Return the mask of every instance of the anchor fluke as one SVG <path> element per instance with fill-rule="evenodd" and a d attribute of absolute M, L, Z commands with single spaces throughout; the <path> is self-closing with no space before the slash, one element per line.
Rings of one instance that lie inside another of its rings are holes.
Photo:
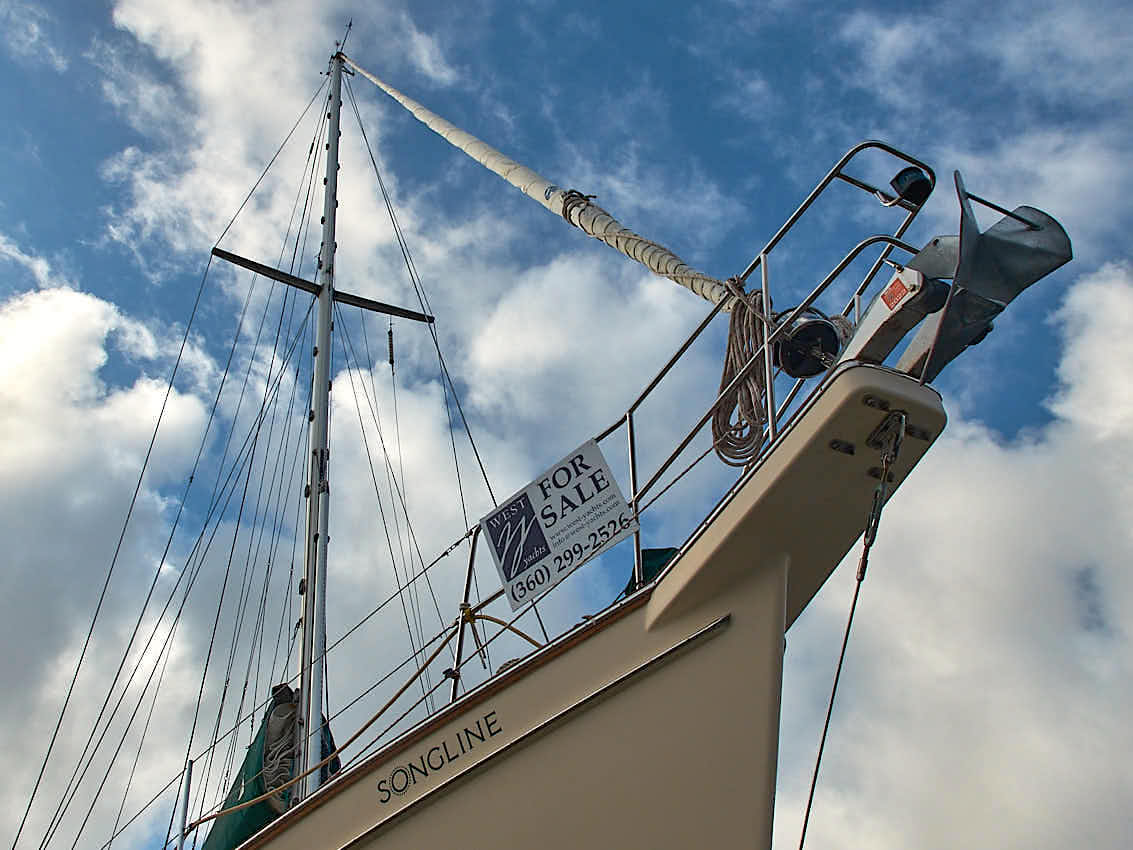
<path fill-rule="evenodd" d="M 966 348 L 979 342 L 990 332 L 994 318 L 1026 288 L 1072 259 L 1071 243 L 1064 229 L 1055 219 L 1035 207 L 1021 206 L 1011 211 L 968 192 L 957 170 L 955 181 L 961 212 L 959 237 L 938 237 L 908 264 L 928 276 L 945 277 L 944 270 L 950 262 L 954 263 L 953 281 L 944 309 L 929 316 L 919 329 L 897 363 L 898 370 L 933 380 L 946 365 Z M 981 234 L 972 209 L 973 201 L 1003 213 L 1005 217 Z"/>

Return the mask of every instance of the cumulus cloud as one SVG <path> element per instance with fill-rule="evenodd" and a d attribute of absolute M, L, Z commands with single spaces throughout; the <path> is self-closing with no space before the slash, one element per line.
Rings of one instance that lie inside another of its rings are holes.
<path fill-rule="evenodd" d="M 1104 749 L 1129 749 L 1120 708 L 1127 703 L 1128 638 L 1120 617 L 1131 597 L 1119 564 L 1128 561 L 1130 403 L 1125 385 L 1111 377 L 1130 336 L 1130 271 L 1117 263 L 1087 276 L 1071 290 L 1056 321 L 1066 330 L 1051 425 L 1011 440 L 956 412 L 947 435 L 886 511 L 826 761 L 811 841 L 839 845 L 851 834 L 874 847 L 1094 843 L 1116 845 L 1129 786 Z M 13 699 L 4 706 L 5 747 L 22 770 L 9 784 L 4 811 L 21 812 L 93 605 L 92 553 L 110 551 L 159 400 L 173 332 L 88 295 L 62 293 L 56 266 L 10 240 L 0 241 L 0 255 L 45 288 L 4 305 L 0 343 L 18 347 L 0 387 L 7 394 L 3 475 L 17 595 L 24 601 L 4 614 L 21 632 L 43 634 L 41 663 L 2 667 Z M 539 263 L 519 262 L 514 245 L 531 220 L 472 200 L 459 214 L 444 179 L 406 199 L 396 170 L 385 175 L 435 302 L 448 305 L 437 327 L 498 498 L 615 417 L 704 311 L 686 292 L 628 269 L 582 241 L 548 245 Z M 113 13 L 120 32 L 91 48 L 103 95 L 140 137 L 103 163 L 103 177 L 124 191 L 107 212 L 107 230 L 159 282 L 212 241 L 310 96 L 346 13 L 333 4 L 314 18 L 299 0 L 258 6 L 121 0 Z M 453 491 L 452 447 L 431 342 L 423 329 L 397 322 L 399 440 L 388 368 L 344 363 L 336 349 L 332 426 L 333 639 L 396 589 L 389 560 L 418 568 L 445 548 L 491 504 L 459 423 L 456 436 L 468 516 Z M 1014 192 L 1097 236 L 1090 204 L 1120 210 L 1125 145 L 1118 124 L 1100 121 L 1072 133 L 1012 112 L 1025 133 L 995 135 L 976 159 L 940 128 L 956 111 L 945 73 L 918 26 L 935 18 L 856 16 L 841 31 L 842 44 L 871 57 L 882 38 L 881 71 L 926 73 L 907 87 L 933 96 L 922 127 L 879 118 L 962 165 L 974 190 L 998 199 Z M 156 563 L 220 372 L 209 346 L 193 341 L 191 379 L 174 398 L 170 435 L 143 489 L 123 566 L 126 576 L 90 658 L 90 675 L 47 786 L 60 791 Z M 549 159 L 634 225 L 673 244 L 713 248 L 743 208 L 705 162 L 653 167 L 639 146 L 579 143 L 550 147 Z M 170 660 L 169 680 L 197 686 L 214 616 L 223 647 L 238 628 L 235 596 L 262 593 L 275 614 L 264 636 L 281 668 L 297 615 L 292 540 L 302 521 L 292 500 L 273 546 L 234 534 L 237 487 Z M 848 589 L 845 567 L 790 635 L 777 843 L 793 844 Z M 360 179 L 343 186 L 339 266 L 351 291 L 414 306 L 378 201 Z M 454 51 L 395 4 L 371 4 L 351 43 L 380 28 L 402 35 L 382 60 L 440 86 L 456 86 Z M 330 675 L 332 711 L 386 672 L 409 641 L 400 607 L 336 651 Z M 714 394 L 719 348 L 693 354 L 640 424 L 641 453 L 659 457 L 683 414 Z M 646 77 L 606 97 L 594 121 L 608 141 L 684 132 L 662 87 Z M 281 399 L 296 398 L 279 470 L 257 451 L 254 481 L 265 480 L 265 505 L 250 497 L 247 515 L 266 516 L 302 476 L 306 370 L 281 384 Z M 273 263 L 296 188 L 269 179 L 225 247 Z M 164 696 L 157 715 L 166 743 L 150 741 L 135 787 L 155 791 L 179 770 L 193 708 L 188 701 Z M 413 602 L 426 623 L 415 643 L 450 619 L 463 586 L 463 549 L 439 565 Z M 242 375 L 250 376 L 239 422 L 247 426 L 279 355 L 264 344 L 238 356 L 219 414 L 230 420 Z M 609 595 L 609 571 L 594 568 L 569 581 L 547 617 L 552 628 Z M 730 91 L 747 84 L 746 99 L 722 97 L 721 106 L 741 111 L 756 97 L 769 111 L 799 104 L 773 95 L 776 77 L 757 65 L 727 76 Z M 675 491 L 649 529 L 662 542 L 677 543 L 709 482 L 699 479 L 690 492 Z M 217 614 L 228 552 L 271 552 L 250 562 L 273 569 L 270 586 L 237 573 Z M 1075 70 L 1062 82 L 1079 88 L 1097 70 L 1087 50 L 1046 41 L 1044 51 Z M 225 674 L 227 658 L 212 665 L 194 751 L 209 737 Z M 1002 80 L 1026 80 L 1024 40 L 1009 33 L 995 67 Z M 353 387 L 368 387 L 383 421 L 382 439 L 363 395 L 363 424 L 375 466 L 374 479 L 354 408 Z M 416 540 L 410 540 L 380 447 L 383 438 L 402 481 Z M 380 159 L 386 106 L 362 96 L 360 104 Z M 1075 30 L 1106 39 L 1099 55 L 1121 65 L 1117 38 L 1066 12 Z M 159 589 L 165 594 L 184 566 L 191 541 L 177 541 Z M 344 173 L 367 173 L 367 153 L 344 133 Z M 896 95 L 880 88 L 891 76 L 860 79 L 879 115 Z M 791 133 L 791 153 L 814 178 L 814 146 Z M 336 730 L 352 730 L 372 709 L 365 701 L 336 719 Z M 130 846 L 149 846 L 141 832 L 164 830 L 170 807 L 164 802 Z M 843 98 L 850 84 L 825 74 L 814 96 Z M 221 271 L 228 294 L 242 300 L 248 278 Z M 369 342 L 379 362 L 386 324 L 371 322 Z M 815 135 L 849 126 L 838 113 L 814 125 Z M 219 796 L 224 765 L 215 766 L 207 796 Z M 108 834 L 113 812 L 100 810 L 95 835 Z M 270 303 L 264 286 L 251 299 L 253 315 Z M 253 659 L 244 644 L 233 681 Z M 480 587 L 496 586 L 483 557 Z M 1116 84 L 1105 84 L 1097 97 L 1112 104 Z M 1021 149 L 1017 179 L 1006 166 Z M 373 646 L 399 648 L 377 659 Z"/>
<path fill-rule="evenodd" d="M 978 423 L 957 418 L 887 509 L 864 588 L 807 841 L 833 846 L 852 833 L 859 845 L 874 848 L 984 846 L 1011 847 L 1121 846 L 1130 828 L 1126 803 L 1133 789 L 1120 757 L 1133 743 L 1125 718 L 1133 653 L 1123 614 L 1133 603 L 1133 586 L 1125 566 L 1133 555 L 1130 508 L 1133 436 L 1128 383 L 1104 364 L 1133 329 L 1133 273 L 1113 264 L 1078 280 L 1057 315 L 1063 342 L 1059 389 L 1050 403 L 1056 418 L 1042 430 L 1008 441 Z M 789 636 L 776 846 L 794 846 L 854 569 L 847 562 Z"/>
<path fill-rule="evenodd" d="M 35 663 L 28 663 L 29 646 L 23 654 L 5 653 L 0 670 L 12 688 L 3 706 L 4 745 L 19 773 L 5 789 L 6 831 L 13 834 L 45 748 L 116 540 L 164 392 L 164 384 L 141 375 L 132 383 L 110 387 L 100 373 L 116 351 L 145 361 L 161 353 L 150 331 L 103 300 L 69 289 L 47 289 L 16 296 L 0 308 L 0 455 L 7 565 L 3 617 L 13 635 L 34 635 Z M 156 444 L 150 474 L 138 497 L 132 531 L 125 539 L 118 579 L 111 587 L 103 616 L 115 625 L 93 645 L 88 670 L 110 675 L 117 629 L 126 622 L 161 555 L 161 529 L 169 506 L 159 489 L 183 476 L 204 422 L 204 407 L 195 397 L 174 392 L 167 409 L 162 439 Z M 89 699 L 77 705 L 47 780 L 55 782 L 78 754 L 70 740 L 94 723 Z"/>

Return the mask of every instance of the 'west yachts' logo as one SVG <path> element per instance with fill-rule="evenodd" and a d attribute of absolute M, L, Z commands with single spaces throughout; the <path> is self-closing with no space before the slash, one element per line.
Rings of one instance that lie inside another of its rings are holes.
<path fill-rule="evenodd" d="M 506 581 L 510 581 L 549 554 L 550 550 L 542 528 L 537 519 L 529 496 L 524 492 L 511 502 L 498 510 L 486 520 L 489 540 Z"/>

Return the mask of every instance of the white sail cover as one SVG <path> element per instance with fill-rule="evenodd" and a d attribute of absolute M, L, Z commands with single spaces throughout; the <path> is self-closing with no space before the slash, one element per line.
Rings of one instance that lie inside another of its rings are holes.
<path fill-rule="evenodd" d="M 666 248 L 635 233 L 622 225 L 607 212 L 578 191 L 562 189 L 531 169 L 513 160 L 479 139 L 436 114 L 346 58 L 346 63 L 358 73 L 368 79 L 396 100 L 425 125 L 552 212 L 561 216 L 585 232 L 644 265 L 656 274 L 669 278 L 714 304 L 719 303 L 729 297 L 728 289 L 719 280 L 695 270 Z"/>

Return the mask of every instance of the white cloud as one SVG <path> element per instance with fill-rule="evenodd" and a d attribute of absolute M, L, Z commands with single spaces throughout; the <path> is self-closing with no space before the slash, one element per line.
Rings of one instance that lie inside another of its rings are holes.
<path fill-rule="evenodd" d="M 1061 390 L 1052 403 L 1052 409 L 1061 418 L 1072 421 L 1100 441 L 1129 434 L 1133 427 L 1133 384 L 1120 379 L 1119 371 L 1133 356 L 1133 340 L 1127 333 L 1132 304 L 1130 299 L 1129 282 L 1133 277 L 1128 264 L 1109 264 L 1082 280 L 1070 293 L 1055 319 L 1065 328 L 1067 353 L 1060 365 Z"/>
<path fill-rule="evenodd" d="M 4 792 L 7 832 L 13 835 L 48 740 L 126 510 L 165 389 L 164 383 L 143 377 L 113 389 L 100 376 L 113 352 L 144 359 L 171 353 L 150 331 L 103 300 L 70 289 L 47 289 L 18 296 L 0 306 L 0 504 L 5 521 L 7 586 L 2 615 L 11 635 L 34 635 L 36 663 L 28 663 L 28 654 L 5 653 L 1 670 L 11 689 L 3 705 L 3 747 L 19 770 Z M 140 491 L 133 522 L 104 611 L 104 628 L 93 646 L 86 672 L 104 679 L 76 702 L 48 774 L 49 787 L 56 787 L 78 756 L 75 741 L 92 723 L 98 693 L 109 683 L 119 631 L 134 612 L 160 554 L 168 504 L 156 487 L 172 485 L 184 476 L 204 423 L 204 407 L 196 398 L 174 392 L 166 410 L 162 436 L 156 444 L 146 485 Z M 38 811 L 29 828 L 34 835 L 46 813 Z"/>
<path fill-rule="evenodd" d="M 866 846 L 1005 843 L 1041 803 L 1051 846 L 1118 822 L 1104 794 L 1128 792 L 1127 781 L 1099 752 L 1099 740 L 1128 741 L 1120 722 L 1128 677 L 1127 637 L 1117 616 L 1131 601 L 1117 564 L 1127 560 L 1129 399 L 1103 363 L 1119 362 L 1129 313 L 1128 270 L 1113 265 L 1077 285 L 1060 314 L 1068 335 L 1053 425 L 1013 444 L 961 417 L 886 514 L 864 602 L 892 616 L 860 619 L 835 741 L 860 740 L 828 758 L 812 841 L 839 844 L 867 823 Z M 449 222 L 443 182 L 398 206 L 435 303 L 449 305 L 439 329 L 498 497 L 617 415 L 703 310 L 690 295 L 625 267 L 579 240 L 535 269 L 513 261 L 522 218 L 507 213 Z M 95 47 L 105 97 L 144 138 L 105 163 L 104 175 L 127 191 L 108 217 L 108 229 L 157 277 L 213 239 L 313 90 L 329 44 L 342 33 L 337 8 L 290 2 L 262 6 L 128 1 L 115 7 L 123 41 Z M 149 377 L 103 386 L 105 364 L 122 355 L 135 370 L 169 358 L 172 333 L 84 295 L 72 302 L 55 293 L 9 305 L 20 343 L 39 355 L 0 387 L 32 383 L 40 392 L 18 401 L 9 461 L 11 514 L 27 520 L 8 532 L 20 582 L 36 593 L 13 618 L 37 616 L 36 632 L 48 631 L 42 682 L 31 669 L 5 670 L 14 700 L 3 727 L 23 737 L 6 748 L 21 765 L 37 765 L 90 609 L 90 553 L 108 549 L 163 387 Z M 1110 125 L 1066 132 L 1038 124 L 989 145 L 995 156 L 966 160 L 954 137 L 942 135 L 932 143 L 972 174 L 971 188 L 998 200 L 1000 188 L 1065 218 L 1076 240 L 1092 203 L 1121 208 L 1124 143 Z M 630 226 L 706 253 L 743 209 L 707 164 L 654 169 L 633 143 L 594 150 L 582 143 L 551 154 Z M 332 635 L 383 599 L 393 583 L 350 388 L 339 361 L 334 389 L 333 530 L 335 562 Z M 426 561 L 463 530 L 464 517 L 452 492 L 451 450 L 428 339 L 419 328 L 397 324 L 400 412 L 409 504 Z M 830 648 L 844 614 L 843 575 L 810 614 L 813 632 L 793 631 L 788 642 L 797 665 L 788 683 L 779 829 L 792 831 L 829 673 L 809 663 Z M 351 291 L 412 305 L 389 235 L 380 236 L 385 215 L 360 178 L 342 187 L 341 269 Z M 145 489 L 128 563 L 134 596 L 157 560 L 169 511 L 203 420 L 201 399 L 177 394 L 173 438 Z M 442 38 L 422 32 L 406 12 L 375 3 L 350 38 L 355 47 L 381 26 L 401 35 L 382 63 L 417 70 L 436 85 L 456 83 Z M 593 122 L 618 137 L 703 131 L 674 125 L 663 88 L 647 81 L 609 96 Z M 696 351 L 688 368 L 641 423 L 642 452 L 656 454 L 676 415 L 713 393 L 718 375 L 714 358 Z M 881 69 L 898 76 L 922 67 L 923 17 L 901 18 L 875 31 L 879 19 L 854 18 L 844 34 L 863 47 L 882 37 Z M 276 182 L 257 197 L 228 247 L 271 263 L 295 187 Z M 332 672 L 332 700 L 339 704 L 388 667 L 369 647 L 405 645 L 397 617 L 340 651 Z M 162 726 L 171 743 L 146 751 L 141 786 L 157 789 L 178 769 L 186 706 L 176 703 Z M 196 683 L 213 611 L 188 617 L 170 676 Z M 463 580 L 464 549 L 433 573 L 442 611 L 450 615 Z M 7 241 L 0 252 L 48 287 L 59 281 L 51 265 Z M 202 343 L 191 348 L 194 393 L 205 399 L 218 370 Z M 477 517 L 489 503 L 461 440 L 469 514 Z M 1010 35 L 999 74 L 1023 79 L 1021 41 Z M 205 609 L 214 604 L 224 558 L 214 552 L 201 590 Z M 680 527 L 697 495 L 676 494 L 663 531 Z M 31 767 L 10 784 L 5 811 L 22 812 Z M 388 372 L 374 369 L 387 440 L 391 440 Z M 249 398 L 264 387 L 270 352 L 252 358 Z M 117 660 L 109 638 L 92 657 L 92 682 Z M 343 173 L 369 173 L 363 150 L 347 142 Z M 119 637 L 136 599 L 122 597 L 109 621 Z M 381 129 L 384 107 L 362 98 L 368 130 Z M 1026 164 L 1010 182 L 1002 179 L 1019 138 Z M 946 119 L 954 110 L 937 91 L 926 110 Z M 598 595 L 571 584 L 564 610 Z M 33 334 L 53 311 L 66 317 L 58 331 Z M 1060 824 L 1056 793 L 1079 807 Z M 797 143 L 809 179 L 815 175 L 811 148 Z M 242 296 L 247 277 L 225 277 L 230 293 Z M 383 347 L 384 324 L 371 325 L 370 346 Z M 284 598 L 285 575 L 275 575 L 271 602 Z M 751 96 L 767 96 L 762 76 L 750 76 Z M 422 596 L 427 628 L 436 625 L 430 598 Z M 1081 722 L 1067 733 L 1058 721 L 1076 712 Z M 80 731 L 91 719 L 83 706 L 71 725 Z M 273 562 L 285 573 L 290 557 L 285 545 Z M 982 802 L 1004 803 L 993 819 Z M 1085 752 L 1097 766 L 1072 767 Z M 335 728 L 353 728 L 361 708 Z M 1076 69 L 1090 58 L 1075 46 Z M 396 197 L 399 174 L 385 174 Z M 443 226 L 425 237 L 423 221 Z M 1022 764 L 1022 780 L 1004 766 Z"/>
<path fill-rule="evenodd" d="M 0 28 L 3 32 L 2 41 L 6 49 L 13 57 L 24 60 L 41 60 L 58 73 L 66 71 L 70 60 L 52 43 L 47 31 L 56 27 L 51 15 L 38 4 L 16 0 L 0 0 Z"/>
<path fill-rule="evenodd" d="M 1133 663 L 1133 643 L 1121 615 L 1133 605 L 1133 584 L 1125 568 L 1133 554 L 1131 496 L 1133 432 L 1128 382 L 1100 363 L 1117 356 L 1133 328 L 1133 275 L 1123 266 L 1110 266 L 1077 282 L 1059 313 L 1064 344 L 1054 422 L 1010 443 L 981 426 L 956 419 L 886 511 L 863 591 L 807 841 L 834 846 L 848 833 L 871 848 L 985 846 L 1008 847 L 1122 846 L 1128 833 L 1127 801 L 1133 789 L 1120 755 L 1133 745 L 1126 717 Z M 856 550 L 789 636 L 776 846 L 794 846 L 853 575 Z"/>
<path fill-rule="evenodd" d="M 450 85 L 457 80 L 457 71 L 445 61 L 441 47 L 435 38 L 419 30 L 408 15 L 403 15 L 401 20 L 409 43 L 409 58 L 430 80 L 443 85 Z"/>
<path fill-rule="evenodd" d="M 725 86 L 719 100 L 720 104 L 750 121 L 761 121 L 768 115 L 770 110 L 778 101 L 774 88 L 762 74 L 752 70 L 744 71 L 732 69 L 730 84 Z"/>
<path fill-rule="evenodd" d="M 23 251 L 16 242 L 5 234 L 0 233 L 0 261 L 5 260 L 22 267 L 31 274 L 37 286 L 42 288 L 65 287 L 72 286 L 71 282 L 57 272 L 46 258 Z"/>
<path fill-rule="evenodd" d="M 1093 104 L 1104 104 L 1123 99 L 1127 93 L 1126 81 L 1133 67 L 1133 38 L 1128 27 L 1120 26 L 1119 18 L 1128 11 L 1121 3 L 1097 2 L 1080 5 L 1046 2 L 1001 5 L 996 7 L 997 18 L 976 30 L 978 47 L 990 61 L 1001 65 L 1005 76 L 1022 82 L 1027 93 L 1044 100 L 1065 98 Z"/>

